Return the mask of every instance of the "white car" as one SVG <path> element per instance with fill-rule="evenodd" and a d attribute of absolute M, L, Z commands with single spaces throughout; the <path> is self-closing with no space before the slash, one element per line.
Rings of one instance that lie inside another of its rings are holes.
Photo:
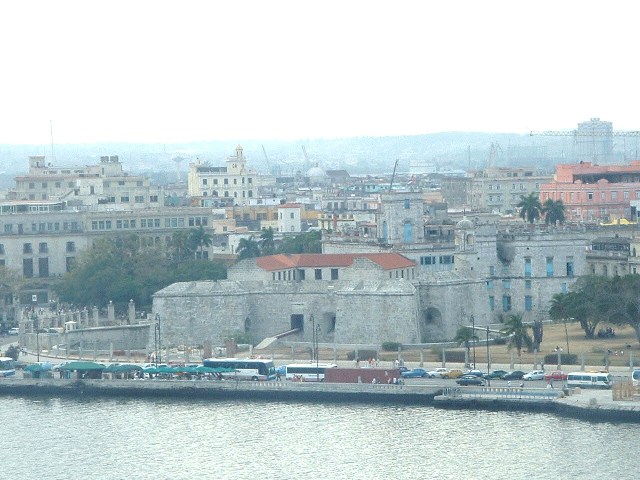
<path fill-rule="evenodd" d="M 535 380 L 544 380 L 545 376 L 545 374 L 544 370 L 535 370 L 525 374 L 522 379 L 526 381 Z"/>
<path fill-rule="evenodd" d="M 447 372 L 449 370 L 446 368 L 440 367 L 432 370 L 427 371 L 427 376 L 430 378 L 441 378 L 443 373 Z"/>

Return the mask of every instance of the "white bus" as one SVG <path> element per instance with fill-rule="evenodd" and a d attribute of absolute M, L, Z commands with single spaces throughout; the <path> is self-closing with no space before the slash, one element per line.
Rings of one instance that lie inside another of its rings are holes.
<path fill-rule="evenodd" d="M 202 360 L 204 367 L 228 369 L 231 371 L 221 373 L 222 378 L 233 380 L 272 381 L 276 379 L 276 373 L 275 366 L 272 360 L 245 358 L 247 359 L 229 358 L 211 358 Z"/>
<path fill-rule="evenodd" d="M 633 386 L 639 386 L 640 384 L 640 369 L 636 369 L 638 368 L 634 369 L 631 375 Z"/>
<path fill-rule="evenodd" d="M 325 370 L 329 368 L 337 368 L 337 365 L 329 363 L 325 364 L 322 363 L 318 364 L 306 363 L 304 364 L 289 364 L 285 366 L 285 376 L 286 380 L 294 381 L 315 382 L 324 382 Z"/>
<path fill-rule="evenodd" d="M 611 388 L 613 383 L 613 377 L 610 373 L 604 372 L 572 372 L 567 375 L 567 386 L 570 387 L 593 388 Z"/>
<path fill-rule="evenodd" d="M 0 356 L 0 377 L 6 377 L 15 376 L 16 372 L 13 358 L 9 357 L 4 357 Z"/>

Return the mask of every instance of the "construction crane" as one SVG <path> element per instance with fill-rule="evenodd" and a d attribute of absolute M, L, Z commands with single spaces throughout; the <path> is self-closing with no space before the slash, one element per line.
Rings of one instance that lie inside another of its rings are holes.
<path fill-rule="evenodd" d="M 270 162 L 265 149 L 264 145 L 261 145 L 266 162 L 267 163 L 268 171 L 270 174 L 272 173 L 271 166 Z"/>
<path fill-rule="evenodd" d="M 397 166 L 399 161 L 399 159 L 396 159 L 389 187 L 388 192 L 391 193 L 395 177 L 396 173 Z"/>

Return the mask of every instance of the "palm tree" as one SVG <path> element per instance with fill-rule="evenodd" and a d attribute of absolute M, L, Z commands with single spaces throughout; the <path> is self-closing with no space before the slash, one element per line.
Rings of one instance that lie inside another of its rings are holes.
<path fill-rule="evenodd" d="M 204 248 L 212 245 L 213 239 L 212 235 L 204 230 L 203 226 L 201 225 L 196 229 L 192 229 L 190 232 L 190 239 L 191 243 L 195 248 L 196 258 L 203 258 Z"/>
<path fill-rule="evenodd" d="M 195 252 L 190 236 L 189 230 L 178 230 L 172 234 L 169 245 L 170 249 L 170 255 L 174 263 L 180 263 L 193 256 Z"/>
<path fill-rule="evenodd" d="M 237 252 L 239 256 L 238 258 L 239 260 L 258 257 L 260 256 L 260 250 L 258 242 L 254 240 L 252 235 L 249 239 L 243 238 L 240 239 L 238 245 Z"/>
<path fill-rule="evenodd" d="M 520 210 L 519 214 L 522 219 L 528 221 L 532 225 L 540 217 L 542 210 L 542 206 L 538 197 L 535 192 L 531 192 L 527 197 L 521 196 L 521 200 L 517 206 Z"/>
<path fill-rule="evenodd" d="M 523 348 L 525 347 L 529 349 L 533 347 L 533 342 L 528 333 L 529 325 L 523 323 L 522 314 L 518 313 L 519 314 L 513 314 L 508 316 L 504 323 L 504 327 L 500 330 L 503 334 L 508 336 L 509 340 L 507 345 L 509 350 L 514 347 L 517 350 L 520 363 L 522 363 L 521 353 Z"/>
<path fill-rule="evenodd" d="M 545 217 L 545 223 L 548 224 L 555 225 L 558 223 L 562 224 L 565 220 L 565 207 L 563 201 L 561 200 L 554 201 L 554 200 L 550 198 L 545 201 L 542 211 Z"/>
<path fill-rule="evenodd" d="M 262 255 L 272 255 L 275 251 L 274 232 L 272 226 L 262 231 L 260 238 L 259 244 Z"/>
<path fill-rule="evenodd" d="M 478 339 L 471 327 L 465 326 L 459 327 L 453 340 L 457 343 L 458 347 L 463 344 L 466 350 L 466 357 L 468 360 L 470 353 L 470 343 L 478 341 Z"/>

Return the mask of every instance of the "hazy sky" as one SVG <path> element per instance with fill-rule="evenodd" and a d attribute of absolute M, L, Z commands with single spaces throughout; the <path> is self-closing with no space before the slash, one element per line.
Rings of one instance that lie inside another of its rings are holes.
<path fill-rule="evenodd" d="M 50 143 L 50 121 L 55 143 L 118 141 L 167 143 L 200 140 L 282 139 L 419 134 L 452 131 L 470 131 L 526 133 L 532 130 L 571 129 L 594 116 L 612 122 L 615 130 L 640 130 L 637 70 L 638 19 L 639 3 L 631 1 L 353 1 L 141 1 L 16 1 L 1 2 L 0 11 L 1 76 L 0 143 Z"/>

